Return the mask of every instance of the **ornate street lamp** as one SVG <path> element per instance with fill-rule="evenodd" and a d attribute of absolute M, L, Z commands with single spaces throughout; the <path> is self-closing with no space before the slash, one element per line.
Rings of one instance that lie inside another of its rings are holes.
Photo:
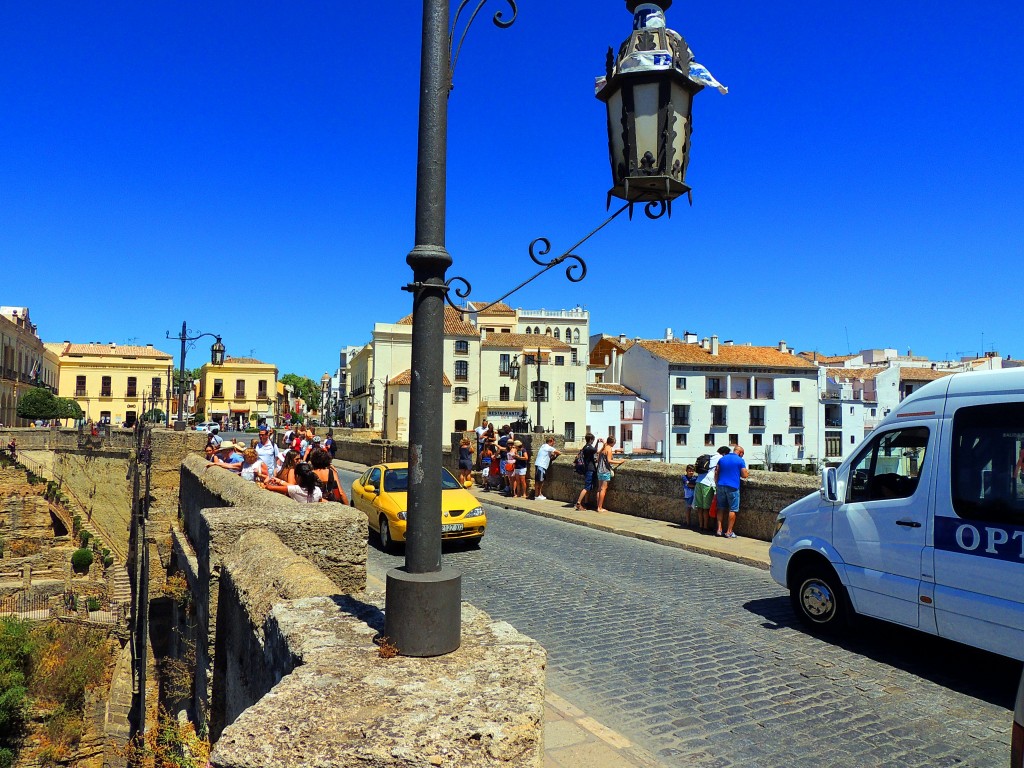
<path fill-rule="evenodd" d="M 325 417 L 329 423 L 329 418 L 327 415 L 330 404 L 330 397 L 331 377 L 329 373 L 325 372 L 321 379 L 321 424 L 324 424 Z M 331 426 L 328 422 L 327 426 Z"/>
<path fill-rule="evenodd" d="M 413 281 L 402 288 L 413 294 L 410 404 L 409 411 L 409 477 L 405 566 L 388 571 L 384 633 L 403 655 L 425 657 L 450 653 L 461 645 L 461 573 L 441 562 L 441 512 L 444 315 L 445 302 L 458 309 L 449 292 L 464 300 L 472 289 L 465 277 L 446 277 L 453 260 L 446 249 L 446 174 L 448 99 L 465 34 L 488 0 L 460 0 L 452 20 L 449 0 L 423 0 L 415 233 L 414 247 L 405 259 L 413 271 Z M 670 211 L 671 201 L 690 189 L 683 183 L 690 132 L 690 102 L 702 84 L 685 81 L 692 59 L 682 38 L 664 29 L 664 11 L 672 0 L 649 3 L 625 0 L 638 29 L 616 63 L 613 56 L 598 93 L 619 116 L 621 137 L 610 139 L 614 180 L 612 192 L 626 201 L 623 206 L 563 254 L 545 262 L 551 242 L 539 237 L 530 244 L 530 257 L 541 270 L 477 312 L 482 312 L 568 259 L 566 277 L 576 283 L 586 275 L 586 264 L 573 250 L 640 201 L 648 218 L 656 219 Z M 497 12 L 492 21 L 502 29 L 514 24 L 517 0 L 504 0 L 512 11 L 510 19 Z M 475 4 L 462 33 L 456 43 L 456 31 L 464 11 Z M 655 60 L 651 52 L 664 54 Z"/>
<path fill-rule="evenodd" d="M 187 323 L 183 322 L 180 334 L 174 337 L 170 336 L 169 331 L 165 333 L 168 339 L 178 339 L 181 343 L 180 358 L 178 404 L 178 414 L 174 426 L 175 431 L 183 431 L 187 428 L 184 418 L 184 405 L 186 376 L 185 371 L 186 344 L 207 337 L 214 337 L 215 341 L 211 348 L 211 364 L 218 366 L 223 365 L 225 358 L 225 347 L 221 340 L 221 336 L 213 333 L 200 333 L 190 336 L 187 327 Z"/>
<path fill-rule="evenodd" d="M 665 14 L 673 0 L 626 0 L 627 9 L 634 14 L 634 31 L 620 47 L 617 57 L 608 51 L 606 76 L 597 81 L 596 97 L 607 105 L 609 145 L 613 185 L 608 194 L 631 203 L 661 201 L 668 203 L 691 190 L 685 182 L 692 126 L 691 111 L 694 95 L 704 87 L 691 77 L 692 53 L 682 36 L 666 27 Z"/>

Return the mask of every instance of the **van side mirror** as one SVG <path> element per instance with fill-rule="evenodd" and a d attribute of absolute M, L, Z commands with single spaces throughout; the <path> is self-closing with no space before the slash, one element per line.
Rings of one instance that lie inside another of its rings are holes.
<path fill-rule="evenodd" d="M 823 499 L 831 503 L 838 503 L 838 479 L 836 467 L 826 467 L 822 470 L 821 477 L 821 487 L 820 492 Z"/>

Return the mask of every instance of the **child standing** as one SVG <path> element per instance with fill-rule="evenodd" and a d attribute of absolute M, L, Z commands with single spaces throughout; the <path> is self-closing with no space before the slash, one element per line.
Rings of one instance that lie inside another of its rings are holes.
<path fill-rule="evenodd" d="M 694 505 L 695 490 L 697 483 L 696 471 L 694 465 L 691 464 L 686 466 L 684 475 L 682 478 L 684 497 L 684 526 L 691 529 L 691 515 Z"/>

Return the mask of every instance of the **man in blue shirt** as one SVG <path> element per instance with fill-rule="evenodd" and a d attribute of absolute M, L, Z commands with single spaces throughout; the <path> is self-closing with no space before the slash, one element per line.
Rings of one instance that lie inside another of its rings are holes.
<path fill-rule="evenodd" d="M 736 445 L 733 452 L 722 456 L 715 467 L 715 476 L 717 492 L 717 519 L 718 527 L 716 535 L 731 538 L 737 537 L 733 529 L 740 502 L 740 480 L 748 477 L 749 473 L 744 457 L 743 447 Z M 728 519 L 725 531 L 723 533 L 723 522 L 728 514 Z"/>

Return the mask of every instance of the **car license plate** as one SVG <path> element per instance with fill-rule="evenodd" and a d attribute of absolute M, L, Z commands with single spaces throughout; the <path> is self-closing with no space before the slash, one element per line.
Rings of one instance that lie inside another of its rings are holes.
<path fill-rule="evenodd" d="M 441 533 L 455 532 L 459 532 L 463 531 L 464 527 L 463 523 L 457 523 L 453 524 L 443 524 L 441 527 Z"/>

